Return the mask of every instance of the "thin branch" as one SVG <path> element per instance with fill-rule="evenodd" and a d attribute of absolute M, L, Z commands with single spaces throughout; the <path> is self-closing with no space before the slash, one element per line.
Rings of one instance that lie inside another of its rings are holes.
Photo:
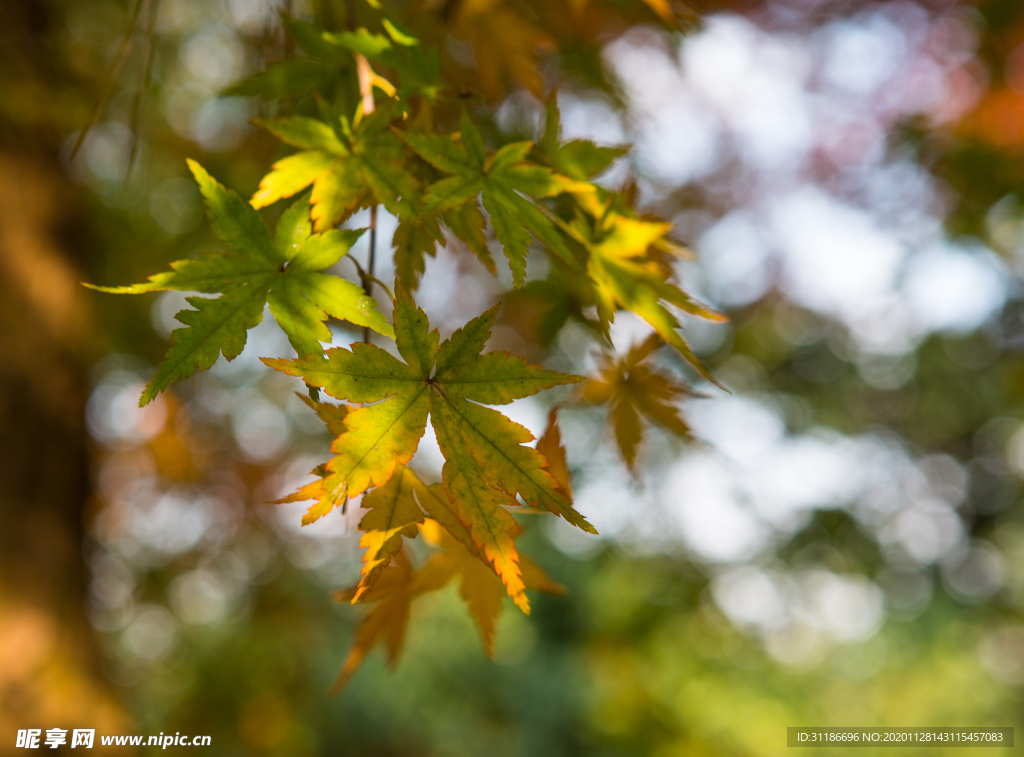
<path fill-rule="evenodd" d="M 284 47 L 283 54 L 285 59 L 294 57 L 294 41 L 285 24 L 282 23 L 282 30 Z M 293 4 L 292 0 L 285 0 L 282 13 L 291 20 L 293 11 Z"/>
<path fill-rule="evenodd" d="M 363 278 L 363 286 L 367 295 L 372 297 L 372 284 L 375 280 L 373 275 L 375 262 L 376 239 L 377 225 L 377 216 L 378 206 L 374 204 L 371 208 L 369 251 L 367 270 Z M 363 341 L 368 344 L 371 343 L 371 332 L 369 327 L 364 326 L 363 333 Z"/>
<path fill-rule="evenodd" d="M 130 49 L 139 14 L 144 0 L 136 0 L 129 21 L 127 29 L 106 75 L 101 93 L 88 123 L 80 132 L 71 152 L 69 160 L 73 160 L 91 129 L 98 121 L 110 98 L 121 67 Z"/>
<path fill-rule="evenodd" d="M 373 90 L 374 73 L 367 59 L 361 53 L 354 53 L 361 99 L 362 113 L 366 117 L 375 111 L 375 105 Z M 377 280 L 373 277 L 375 262 L 378 206 L 374 204 L 371 208 L 369 249 L 367 269 L 364 273 L 361 269 L 363 287 L 367 295 L 372 297 L 372 284 Z M 348 0 L 346 5 L 349 30 L 355 30 L 357 21 L 354 0 Z M 363 328 L 363 341 L 367 344 L 371 343 L 371 332 L 368 326 Z"/>
<path fill-rule="evenodd" d="M 159 7 L 159 0 L 148 0 L 147 5 L 146 31 L 147 47 L 146 63 L 142 71 L 140 84 L 133 101 L 130 129 L 132 141 L 124 179 L 125 187 L 128 184 L 137 155 L 140 142 L 139 129 L 143 100 L 150 87 L 152 79 L 152 72 L 155 60 L 156 47 L 154 33 L 155 21 Z"/>

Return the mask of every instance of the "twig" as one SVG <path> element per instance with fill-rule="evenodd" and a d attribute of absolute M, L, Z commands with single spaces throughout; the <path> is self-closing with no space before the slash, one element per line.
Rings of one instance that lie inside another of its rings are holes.
<path fill-rule="evenodd" d="M 143 2 L 143 0 L 136 0 L 123 38 L 116 54 L 108 70 L 100 96 L 88 123 L 80 132 L 71 152 L 69 160 L 73 160 L 89 132 L 98 120 L 110 98 L 117 76 L 131 46 L 131 42 Z"/>
<path fill-rule="evenodd" d="M 354 53 L 360 92 L 363 117 L 375 112 L 375 103 L 373 93 L 373 85 L 374 73 L 367 59 L 360 53 Z M 373 277 L 375 262 L 378 205 L 371 205 L 369 251 L 367 269 L 364 274 L 361 270 L 363 287 L 367 295 L 372 297 L 372 283 L 377 280 Z M 347 0 L 347 19 L 349 28 L 354 31 L 357 23 L 354 0 Z M 371 332 L 369 328 L 364 326 L 363 333 L 363 341 L 367 344 L 371 343 Z"/>
<path fill-rule="evenodd" d="M 367 295 L 372 297 L 372 284 L 375 280 L 373 274 L 374 273 L 378 206 L 374 204 L 371 208 L 369 251 L 367 270 L 363 278 L 363 286 Z M 371 333 L 369 327 L 364 326 L 363 333 L 363 341 L 368 344 L 371 343 Z"/>
<path fill-rule="evenodd" d="M 132 141 L 123 184 L 127 187 L 138 152 L 140 142 L 139 133 L 139 125 L 143 100 L 151 85 L 152 72 L 155 60 L 156 46 L 154 36 L 155 21 L 159 6 L 159 0 L 148 0 L 147 5 L 146 31 L 147 45 L 147 54 L 146 61 L 142 74 L 140 84 L 133 101 L 130 129 Z"/>

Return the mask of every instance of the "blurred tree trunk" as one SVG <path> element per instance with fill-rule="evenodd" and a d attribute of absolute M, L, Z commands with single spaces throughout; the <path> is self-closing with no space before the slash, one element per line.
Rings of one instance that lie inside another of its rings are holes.
<path fill-rule="evenodd" d="M 0 152 L 0 482 L 0 718 L 2 738 L 13 738 L 17 728 L 87 727 L 116 733 L 123 720 L 112 689 L 100 673 L 94 637 L 83 610 L 89 576 L 83 553 L 83 507 L 89 495 L 87 443 L 83 412 L 88 389 L 85 371 L 90 357 L 96 355 L 97 341 L 67 244 L 62 244 L 57 232 L 68 224 L 73 195 L 54 162 L 43 157 Z"/>
<path fill-rule="evenodd" d="M 58 147 L 65 125 L 52 121 L 63 109 L 39 98 L 69 82 L 60 57 L 45 47 L 57 17 L 56 4 L 29 0 L 6 0 L 0 25 L 0 87 L 5 93 L 0 111 L 0 735 L 0 753 L 11 750 L 17 728 L 68 728 L 77 728 L 96 728 L 99 733 L 124 732 L 126 722 L 114 689 L 101 674 L 96 643 L 85 613 L 88 572 L 83 551 L 83 510 L 89 496 L 88 453 L 83 411 L 88 391 L 86 369 L 101 349 L 74 260 L 86 242 L 77 228 L 74 191 L 58 166 Z"/>

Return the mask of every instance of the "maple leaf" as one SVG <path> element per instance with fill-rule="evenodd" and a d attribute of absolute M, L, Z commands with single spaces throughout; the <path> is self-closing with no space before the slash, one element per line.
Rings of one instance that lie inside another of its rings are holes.
<path fill-rule="evenodd" d="M 405 554 L 399 551 L 377 582 L 367 599 L 379 603 L 370 611 L 357 628 L 354 641 L 338 675 L 329 690 L 332 695 L 339 692 L 362 662 L 368 652 L 381 643 L 385 644 L 390 665 L 394 665 L 403 645 L 408 623 L 411 602 L 422 590 L 422 582 L 417 582 L 415 574 Z M 354 589 L 335 593 L 335 599 L 342 601 L 350 599 Z"/>
<path fill-rule="evenodd" d="M 452 30 L 456 37 L 472 41 L 480 88 L 488 99 L 495 101 L 502 95 L 505 77 L 511 75 L 540 100 L 543 96 L 544 84 L 537 65 L 537 52 L 556 50 L 554 39 L 538 28 L 502 0 L 464 0 L 459 3 Z"/>
<path fill-rule="evenodd" d="M 329 403 L 315 400 L 300 393 L 295 394 L 305 404 L 312 409 L 325 424 L 329 432 L 334 436 L 338 436 L 346 430 L 344 420 L 350 409 L 347 405 L 336 405 Z"/>
<path fill-rule="evenodd" d="M 547 279 L 529 281 L 522 289 L 509 292 L 504 299 L 504 321 L 518 330 L 524 338 L 546 348 L 551 347 L 570 318 L 582 325 L 598 339 L 605 334 L 605 329 L 597 317 L 589 317 L 588 311 L 594 311 L 593 283 L 580 271 L 568 270 L 557 264 L 552 267 Z"/>
<path fill-rule="evenodd" d="M 461 118 L 461 146 L 441 135 L 409 132 L 400 135 L 422 158 L 441 171 L 452 175 L 429 187 L 423 199 L 422 214 L 428 216 L 457 208 L 481 194 L 484 207 L 490 215 L 491 223 L 508 259 L 516 288 L 521 287 L 525 281 L 526 259 L 533 235 L 565 260 L 574 259 L 552 220 L 536 205 L 523 195 L 541 199 L 569 191 L 592 191 L 591 185 L 563 177 L 546 167 L 530 163 L 524 160 L 534 145 L 528 141 L 507 144 L 491 155 L 487 155 L 482 135 L 464 111 Z"/>
<path fill-rule="evenodd" d="M 577 139 L 564 142 L 560 140 L 560 114 L 557 102 L 557 92 L 552 92 L 546 103 L 546 113 L 544 130 L 538 143 L 536 152 L 553 168 L 560 173 L 570 178 L 582 181 L 587 181 L 607 169 L 615 159 L 627 154 L 629 146 L 600 146 L 590 140 Z"/>
<path fill-rule="evenodd" d="M 436 246 L 438 242 L 444 245 L 444 237 L 437 218 L 402 220 L 395 231 L 392 242 L 394 249 L 395 275 L 398 282 L 409 291 L 415 290 L 425 269 L 425 259 L 428 255 L 432 257 L 436 254 Z"/>
<path fill-rule="evenodd" d="M 630 470 L 634 469 L 637 451 L 642 438 L 641 416 L 682 438 L 689 438 L 689 429 L 679 414 L 678 408 L 669 403 L 689 394 L 689 390 L 669 377 L 653 370 L 643 363 L 662 342 L 658 335 L 653 334 L 642 343 L 633 346 L 625 357 L 618 362 L 606 357 L 599 379 L 588 379 L 582 386 L 583 399 L 590 403 L 610 405 L 612 423 L 617 443 Z"/>
<path fill-rule="evenodd" d="M 357 603 L 372 589 L 382 570 L 402 548 L 402 537 L 413 538 L 417 535 L 416 525 L 424 522 L 424 512 L 454 539 L 487 570 L 496 576 L 494 569 L 484 552 L 475 543 L 470 532 L 460 519 L 455 505 L 444 492 L 442 484 L 435 484 L 428 487 L 422 483 L 412 470 L 400 464 L 387 483 L 365 495 L 361 506 L 369 511 L 361 520 L 358 527 L 363 533 L 359 544 L 365 549 L 360 580 L 354 590 L 351 602 Z"/>
<path fill-rule="evenodd" d="M 222 93 L 226 96 L 254 96 L 269 100 L 291 97 L 302 97 L 318 91 L 326 96 L 332 88 L 343 81 L 343 75 L 352 68 L 352 56 L 323 40 L 323 30 L 282 13 L 281 20 L 288 34 L 309 57 L 292 57 L 268 63 L 264 69 L 236 83 Z"/>
<path fill-rule="evenodd" d="M 310 512 L 324 513 L 346 498 L 385 484 L 414 453 L 430 416 L 445 463 L 441 473 L 446 495 L 456 506 L 459 517 L 521 608 L 527 606 L 513 538 L 519 528 L 506 506 L 518 506 L 518 495 L 530 506 L 545 508 L 588 532 L 596 533 L 547 470 L 547 461 L 538 451 L 523 445 L 534 439 L 528 430 L 486 405 L 502 405 L 556 385 L 578 382 L 581 377 L 547 370 L 504 352 L 481 353 L 497 314 L 497 306 L 473 320 L 440 345 L 437 329 L 430 331 L 426 316 L 399 285 L 395 302 L 395 340 L 404 363 L 377 346 L 361 343 L 292 361 L 264 359 L 265 364 L 299 378 L 339 399 L 369 404 L 349 412 L 344 421 L 347 430 L 331 444 L 335 456 L 326 465 L 324 477 L 289 498 L 317 498 Z"/>
<path fill-rule="evenodd" d="M 416 210 L 409 199 L 419 195 L 418 181 L 406 170 L 403 144 L 387 127 L 391 118 L 390 109 L 383 106 L 364 118 L 360 108 L 354 128 L 344 116 L 334 119 L 336 128 L 320 120 L 299 116 L 256 121 L 262 126 L 286 143 L 303 150 L 277 161 L 261 182 L 251 201 L 254 207 L 261 208 L 302 191 L 312 184 L 311 213 L 316 231 L 326 231 L 346 219 L 358 209 L 379 202 L 395 215 L 415 215 Z"/>
<path fill-rule="evenodd" d="M 549 464 L 549 471 L 560 487 L 571 500 L 572 490 L 565 450 L 561 442 L 561 434 L 557 420 L 558 408 L 557 406 L 549 412 L 548 424 L 544 434 L 538 441 L 536 448 L 547 460 Z"/>
<path fill-rule="evenodd" d="M 171 271 L 151 276 L 146 283 L 116 287 L 87 286 L 102 292 L 135 293 L 170 290 L 221 294 L 216 298 L 189 297 L 187 302 L 197 309 L 180 311 L 175 317 L 187 326 L 171 333 L 172 346 L 142 394 L 139 405 L 146 405 L 172 383 L 213 366 L 220 354 L 230 361 L 244 348 L 247 330 L 261 323 L 265 303 L 299 355 L 322 353 L 321 342 L 331 342 L 331 333 L 324 322 L 328 315 L 373 329 L 388 337 L 394 333 L 374 302 L 357 284 L 320 272 L 339 261 L 363 231 L 333 231 L 312 235 L 305 199 L 295 204 L 282 215 L 273 240 L 258 213 L 235 193 L 219 184 L 197 163 L 190 160 L 188 164 L 200 188 L 214 232 L 233 252 L 213 253 L 171 263 Z"/>
<path fill-rule="evenodd" d="M 353 645 L 331 690 L 335 694 L 345 685 L 370 650 L 381 642 L 386 645 L 390 664 L 395 664 L 403 642 L 411 603 L 417 596 L 442 588 L 455 578 L 459 579 L 459 591 L 480 633 L 485 653 L 493 658 L 496 621 L 501 612 L 505 590 L 494 570 L 463 524 L 440 483 L 427 487 L 406 467 L 391 479 L 403 482 L 390 489 L 391 483 L 384 487 L 388 492 L 384 499 L 375 503 L 363 521 L 383 506 L 383 512 L 373 517 L 371 532 L 378 541 L 382 533 L 393 531 L 391 539 L 397 539 L 398 547 L 371 569 L 365 567 L 359 585 L 334 593 L 335 600 L 378 604 L 370 611 L 358 627 Z M 408 520 L 403 529 L 414 528 L 416 523 L 428 543 L 441 548 L 418 570 L 413 570 L 401 546 L 401 537 L 393 526 Z M 530 559 L 522 555 L 520 561 L 525 587 L 553 594 L 565 594 L 564 587 L 550 579 L 545 572 Z M 387 503 L 395 493 L 400 504 L 394 509 Z M 392 514 L 397 509 L 405 510 L 405 514 L 396 518 Z M 424 519 L 417 501 L 430 517 Z M 385 520 L 391 520 L 391 526 L 384 526 Z"/>
<path fill-rule="evenodd" d="M 592 285 L 599 318 L 606 330 L 619 307 L 633 312 L 648 322 L 663 339 L 682 354 L 705 379 L 721 387 L 678 332 L 681 324 L 665 304 L 676 306 L 691 315 L 718 322 L 725 321 L 724 316 L 696 302 L 670 280 L 662 256 L 662 250 L 671 249 L 664 236 L 672 226 L 668 222 L 644 220 L 625 210 L 609 195 L 604 200 L 595 195 L 576 195 L 577 216 L 568 227 L 573 235 L 588 251 L 587 272 Z"/>
<path fill-rule="evenodd" d="M 356 602 L 371 589 L 383 569 L 401 549 L 403 536 L 413 538 L 417 535 L 416 524 L 423 522 L 423 515 L 413 496 L 413 489 L 422 485 L 412 471 L 403 465 L 398 467 L 387 483 L 365 495 L 361 506 L 368 510 L 358 525 L 359 530 L 364 532 L 359 545 L 365 549 L 360 583 L 352 601 Z"/>
<path fill-rule="evenodd" d="M 437 243 L 447 248 L 447 240 L 440 227 L 439 220 L 474 253 L 492 275 L 496 275 L 497 271 L 486 242 L 486 221 L 476 201 L 467 201 L 458 207 L 448 210 L 438 217 L 425 216 L 400 221 L 393 239 L 396 278 L 407 290 L 414 291 L 417 287 L 421 276 L 425 270 L 425 258 L 436 254 Z"/>

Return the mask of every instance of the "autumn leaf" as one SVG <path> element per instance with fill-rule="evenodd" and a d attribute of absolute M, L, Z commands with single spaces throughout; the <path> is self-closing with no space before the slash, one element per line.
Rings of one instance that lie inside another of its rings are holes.
<path fill-rule="evenodd" d="M 642 343 L 633 346 L 625 357 L 618 361 L 606 359 L 599 378 L 589 379 L 583 384 L 582 393 L 585 401 L 596 404 L 608 405 L 616 440 L 630 470 L 634 469 L 638 446 L 642 439 L 643 430 L 641 416 L 682 438 L 689 438 L 689 429 L 679 414 L 678 408 L 671 403 L 691 393 L 687 388 L 678 384 L 670 377 L 651 369 L 646 363 L 648 357 L 662 342 L 658 335 L 653 334 Z"/>
<path fill-rule="evenodd" d="M 357 628 L 354 641 L 338 675 L 329 690 L 331 694 L 337 694 L 345 685 L 370 651 L 379 644 L 383 643 L 387 651 L 389 664 L 394 665 L 402 648 L 407 628 L 411 601 L 422 590 L 415 582 L 416 576 L 405 554 L 399 551 L 365 599 L 378 603 L 367 615 Z M 335 599 L 342 601 L 350 599 L 355 589 L 335 592 Z"/>
<path fill-rule="evenodd" d="M 376 604 L 359 625 L 353 645 L 330 692 L 337 693 L 345 685 L 370 650 L 382 643 L 386 646 L 389 662 L 394 665 L 404 641 L 411 603 L 417 597 L 444 587 L 455 578 L 459 583 L 459 592 L 480 633 L 485 653 L 493 658 L 496 623 L 502 609 L 505 591 L 502 583 L 460 522 L 441 485 L 424 486 L 408 468 L 393 478 L 402 480 L 404 507 L 415 507 L 417 500 L 428 513 L 440 512 L 442 520 L 420 517 L 419 529 L 428 543 L 439 548 L 418 571 L 412 568 L 404 551 L 399 547 L 379 568 L 376 579 L 371 585 L 365 581 L 370 572 L 365 569 L 359 585 L 334 593 L 335 600 Z M 564 587 L 554 581 L 534 561 L 522 556 L 521 569 L 526 588 L 560 595 L 565 593 Z M 405 497 L 410 490 L 417 492 L 414 499 Z"/>
<path fill-rule="evenodd" d="M 336 405 L 321 401 L 315 401 L 309 397 L 300 393 L 295 394 L 305 404 L 312 409 L 325 424 L 328 430 L 332 435 L 337 436 L 344 432 L 346 428 L 343 422 L 350 409 L 347 405 Z"/>
<path fill-rule="evenodd" d="M 549 471 L 560 487 L 571 500 L 572 490 L 565 451 L 561 441 L 561 434 L 557 419 L 558 409 L 557 407 L 550 410 L 546 431 L 538 441 L 536 448 L 547 460 L 549 464 Z"/>
<path fill-rule="evenodd" d="M 595 195 L 577 195 L 578 210 L 576 217 L 568 227 L 576 240 L 584 245 L 588 253 L 587 271 L 590 279 L 599 317 L 606 330 L 619 307 L 634 312 L 650 324 L 662 339 L 676 349 L 708 381 L 721 386 L 697 357 L 679 332 L 680 323 L 666 305 L 672 305 L 691 315 L 717 322 L 725 321 L 724 316 L 698 303 L 672 282 L 661 259 L 662 251 L 669 248 L 664 236 L 671 227 L 670 223 L 642 219 L 618 206 L 614 198 L 603 199 Z"/>
<path fill-rule="evenodd" d="M 302 191 L 312 184 L 311 212 L 316 232 L 325 231 L 345 220 L 358 209 L 379 202 L 394 215 L 415 215 L 416 210 L 409 200 L 419 195 L 418 181 L 407 170 L 402 142 L 387 128 L 391 119 L 390 108 L 381 107 L 352 126 L 344 116 L 338 118 L 335 127 L 316 119 L 300 116 L 263 120 L 257 122 L 280 139 L 302 151 L 278 161 L 263 179 L 251 202 L 254 207 L 261 208 Z"/>
<path fill-rule="evenodd" d="M 352 597 L 352 603 L 358 602 L 371 591 L 383 568 L 402 547 L 402 537 L 414 538 L 418 533 L 415 525 L 424 523 L 424 512 L 482 566 L 496 578 L 495 570 L 483 550 L 475 543 L 469 530 L 459 518 L 455 504 L 446 495 L 442 484 L 424 485 L 412 470 L 400 464 L 394 474 L 385 485 L 365 495 L 361 506 L 369 511 L 361 520 L 358 527 L 363 533 L 360 544 L 365 548 L 362 573 Z M 435 539 L 431 543 L 437 544 L 439 540 Z"/>
<path fill-rule="evenodd" d="M 482 562 L 435 521 L 428 520 L 420 527 L 425 539 L 429 543 L 441 547 L 444 551 L 433 556 L 421 570 L 424 575 L 430 576 L 434 582 L 443 576 L 459 578 L 459 594 L 466 603 L 468 610 L 480 633 L 485 653 L 489 658 L 494 656 L 494 638 L 496 621 L 500 614 L 505 593 L 502 583 L 486 563 Z"/>
<path fill-rule="evenodd" d="M 443 213 L 458 208 L 480 196 L 510 265 L 516 288 L 521 287 L 525 281 L 526 257 L 534 236 L 556 254 L 567 260 L 574 260 L 560 232 L 545 212 L 524 195 L 535 198 L 549 197 L 568 191 L 591 192 L 591 185 L 561 176 L 548 168 L 525 161 L 534 144 L 527 141 L 507 144 L 488 157 L 481 132 L 463 111 L 461 122 L 461 145 L 444 136 L 412 132 L 401 133 L 402 138 L 425 160 L 439 170 L 451 175 L 428 188 L 423 199 L 421 213 L 426 216 Z"/>
<path fill-rule="evenodd" d="M 425 270 L 425 261 L 427 256 L 433 257 L 436 253 L 437 242 L 444 244 L 444 237 L 437 218 L 403 220 L 399 223 L 393 238 L 395 269 L 396 280 L 409 291 L 414 291 L 417 287 L 421 276 Z"/>
<path fill-rule="evenodd" d="M 390 337 L 394 332 L 372 300 L 354 283 L 321 272 L 345 256 L 362 231 L 332 231 L 312 235 L 305 199 L 294 205 L 281 216 L 273 241 L 259 214 L 237 195 L 217 182 L 196 162 L 189 160 L 188 164 L 200 187 L 214 232 L 231 249 L 232 253 L 208 253 L 200 257 L 171 263 L 171 271 L 151 276 L 147 283 L 116 287 L 87 286 L 102 292 L 135 293 L 170 290 L 221 294 L 215 298 L 190 297 L 187 302 L 197 309 L 180 311 L 175 317 L 187 326 L 171 332 L 172 345 L 142 395 L 139 405 L 146 405 L 172 383 L 212 367 L 221 353 L 230 361 L 244 349 L 247 331 L 261 322 L 265 303 L 299 355 L 322 353 L 321 343 L 333 339 L 325 321 L 328 315 L 364 326 Z"/>
<path fill-rule="evenodd" d="M 544 85 L 537 66 L 538 53 L 555 51 L 554 39 L 538 28 L 503 0 L 464 0 L 459 3 L 452 30 L 456 37 L 472 41 L 480 88 L 486 97 L 493 101 L 499 99 L 504 90 L 505 80 L 510 76 L 516 79 L 538 99 L 543 97 Z"/>
<path fill-rule="evenodd" d="M 426 316 L 399 285 L 395 302 L 395 339 L 404 363 L 375 345 L 361 343 L 292 361 L 265 359 L 267 365 L 297 377 L 339 399 L 366 404 L 345 416 L 346 431 L 331 444 L 335 456 L 326 465 L 324 478 L 292 497 L 317 498 L 316 512 L 327 512 L 331 507 L 370 488 L 383 486 L 414 455 L 429 415 L 445 462 L 442 472 L 445 494 L 456 506 L 459 521 L 468 529 L 474 544 L 482 550 L 518 604 L 526 606 L 513 537 L 519 530 L 507 507 L 516 507 L 520 496 L 528 505 L 547 509 L 592 534 L 595 529 L 571 506 L 571 501 L 548 471 L 545 457 L 525 444 L 534 439 L 530 432 L 487 405 L 503 405 L 558 384 L 576 383 L 581 377 L 546 370 L 503 352 L 481 353 L 493 325 L 497 307 L 476 318 L 439 345 L 438 331 L 430 331 Z"/>
<path fill-rule="evenodd" d="M 371 589 L 383 569 L 402 548 L 403 537 L 415 538 L 417 534 L 416 524 L 423 522 L 423 515 L 413 496 L 414 488 L 421 485 L 413 472 L 404 466 L 400 466 L 384 486 L 375 489 L 364 496 L 361 506 L 369 511 L 361 519 L 358 527 L 363 533 L 359 545 L 366 550 L 363 557 L 362 577 L 352 601 L 356 602 Z"/>

